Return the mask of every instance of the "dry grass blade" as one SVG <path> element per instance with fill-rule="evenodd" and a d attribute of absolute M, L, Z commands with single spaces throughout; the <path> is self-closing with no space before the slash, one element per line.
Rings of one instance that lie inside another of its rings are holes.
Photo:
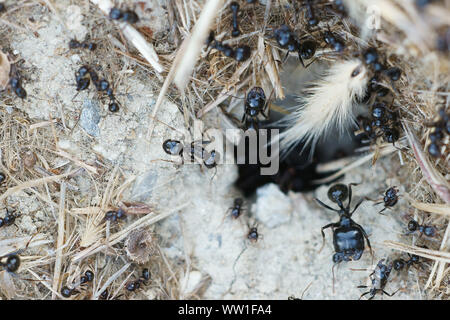
<path fill-rule="evenodd" d="M 58 218 L 58 232 L 56 248 L 56 257 L 54 271 L 53 282 L 52 289 L 53 287 L 52 295 L 52 299 L 55 299 L 56 297 L 55 291 L 59 291 L 58 290 L 60 279 L 60 275 L 62 264 L 62 258 L 63 256 L 62 247 L 64 243 L 65 229 L 65 206 L 66 186 L 65 182 L 62 182 L 61 185 L 59 209 Z"/>
<path fill-rule="evenodd" d="M 197 60 L 209 34 L 212 24 L 224 0 L 211 0 L 206 2 L 190 36 L 184 40 L 185 44 L 181 59 L 177 68 L 174 78 L 174 82 L 180 90 L 184 88 L 189 80 Z"/>
<path fill-rule="evenodd" d="M 64 174 L 56 175 L 28 181 L 14 187 L 9 188 L 7 191 L 0 196 L 0 201 L 4 200 L 11 195 L 22 190 L 29 188 L 35 187 L 49 182 L 53 182 L 58 181 L 65 178 L 78 172 L 78 169 L 77 169 Z"/>
<path fill-rule="evenodd" d="M 139 219 L 124 229 L 110 236 L 108 244 L 104 244 L 100 241 L 94 244 L 75 255 L 72 259 L 72 262 L 76 262 L 85 258 L 93 254 L 103 250 L 107 248 L 118 243 L 126 238 L 129 234 L 129 233 L 137 228 L 147 226 L 155 223 L 163 219 L 189 205 L 189 202 L 188 202 L 165 213 L 159 214 L 155 216 L 154 214 L 149 214 Z"/>
<path fill-rule="evenodd" d="M 98 300 L 99 296 L 108 288 L 113 281 L 114 281 L 124 272 L 130 267 L 131 263 L 127 263 L 119 270 L 108 278 L 108 279 L 101 288 L 96 291 L 93 296 L 93 300 Z"/>
<path fill-rule="evenodd" d="M 10 63 L 7 56 L 1 50 L 0 52 L 0 90 L 4 90 L 5 89 L 9 82 L 10 67 L 11 67 Z"/>
<path fill-rule="evenodd" d="M 121 27 L 122 31 L 124 35 L 139 51 L 155 70 L 156 72 L 160 73 L 164 71 L 163 66 L 159 62 L 159 58 L 152 45 L 147 42 L 143 37 L 135 28 L 130 25 L 126 23 L 118 23 Z M 95 4 L 108 16 L 111 9 L 115 5 L 109 0 L 91 0 L 91 2 Z"/>
<path fill-rule="evenodd" d="M 418 209 L 426 212 L 433 213 L 450 217 L 450 206 L 445 204 L 424 203 L 421 202 L 411 201 L 412 206 L 413 206 Z"/>
<path fill-rule="evenodd" d="M 432 165 L 428 158 L 423 151 L 421 146 L 415 135 L 407 123 L 403 122 L 404 127 L 406 135 L 414 153 L 415 158 L 426 180 L 435 191 L 446 203 L 450 203 L 450 190 L 449 183 L 445 179 Z"/>
<path fill-rule="evenodd" d="M 340 176 L 365 163 L 366 162 L 370 161 L 373 157 L 375 153 L 376 152 L 372 152 L 372 153 L 366 155 L 362 157 L 360 157 L 355 161 L 352 162 L 345 167 L 341 169 L 337 172 L 325 178 L 316 180 L 313 181 L 314 184 L 319 184 L 326 183 L 332 181 Z M 387 145 L 383 147 L 382 147 L 379 153 L 379 156 L 384 156 L 392 153 L 398 150 L 394 146 L 390 145 Z"/>
<path fill-rule="evenodd" d="M 450 263 L 450 253 L 448 252 L 439 251 L 418 247 L 416 247 L 389 240 L 384 241 L 384 243 L 387 247 L 398 250 L 430 259 L 437 261 L 446 263 Z"/>

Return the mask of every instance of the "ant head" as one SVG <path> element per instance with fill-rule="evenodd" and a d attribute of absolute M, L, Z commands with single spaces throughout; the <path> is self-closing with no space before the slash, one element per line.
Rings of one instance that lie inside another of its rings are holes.
<path fill-rule="evenodd" d="M 243 203 L 243 199 L 241 198 L 237 198 L 234 200 L 234 204 L 237 205 L 241 206 Z"/>
<path fill-rule="evenodd" d="M 346 200 L 348 197 L 349 192 L 347 186 L 343 184 L 334 184 L 328 191 L 328 197 L 332 202 L 337 203 L 341 208 L 342 206 L 342 202 Z"/>
<path fill-rule="evenodd" d="M 418 222 L 412 219 L 408 223 L 408 230 L 411 231 L 415 231 L 417 230 L 419 225 Z"/>
<path fill-rule="evenodd" d="M 7 271 L 12 272 L 13 272 L 17 271 L 20 265 L 20 257 L 17 255 L 11 255 L 7 257 L 6 264 L 5 264 Z"/>

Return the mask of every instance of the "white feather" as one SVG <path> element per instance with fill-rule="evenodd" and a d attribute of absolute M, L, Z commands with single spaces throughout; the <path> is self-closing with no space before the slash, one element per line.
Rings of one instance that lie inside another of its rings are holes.
<path fill-rule="evenodd" d="M 363 63 L 359 59 L 335 62 L 325 73 L 320 79 L 313 83 L 313 86 L 307 89 L 298 110 L 295 111 L 281 120 L 280 124 L 290 127 L 280 135 L 280 146 L 283 153 L 288 152 L 300 142 L 305 142 L 305 146 L 311 144 L 312 149 L 312 153 L 317 142 L 324 134 L 334 126 L 342 132 L 355 122 L 355 117 L 353 113 L 353 107 L 356 98 L 363 98 L 366 92 L 368 79 L 367 70 Z"/>

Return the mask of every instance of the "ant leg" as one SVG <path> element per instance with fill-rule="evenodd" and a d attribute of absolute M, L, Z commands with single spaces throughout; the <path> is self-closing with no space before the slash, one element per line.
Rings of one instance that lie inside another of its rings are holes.
<path fill-rule="evenodd" d="M 284 58 L 282 62 L 284 64 L 289 56 L 290 52 L 288 49 L 286 55 Z"/>
<path fill-rule="evenodd" d="M 318 57 L 315 57 L 311 62 L 306 65 L 303 65 L 303 62 L 302 64 L 306 70 L 306 68 L 307 68 L 317 60 L 318 60 Z"/>
<path fill-rule="evenodd" d="M 321 252 L 324 247 L 325 243 L 325 235 L 324 230 L 328 228 L 333 227 L 337 224 L 335 223 L 331 223 L 321 228 L 321 232 L 323 240 L 322 246 L 321 247 L 319 251 L 319 253 Z"/>
<path fill-rule="evenodd" d="M 361 295 L 359 299 L 360 301 L 362 297 L 370 293 L 370 291 L 368 291 L 362 294 Z M 368 287 L 366 286 L 362 286 L 361 288 L 364 287 Z M 361 286 L 358 287 L 359 289 L 360 287 Z"/>
<path fill-rule="evenodd" d="M 388 207 L 387 207 L 385 206 L 383 209 L 378 212 L 379 214 L 384 215 L 386 215 L 381 212 L 385 211 Z"/>
<path fill-rule="evenodd" d="M 382 290 L 382 292 L 390 297 L 394 296 L 398 291 L 402 289 L 400 288 L 401 289 L 397 289 L 395 292 L 391 293 L 391 294 L 387 292 L 384 290 Z"/>
<path fill-rule="evenodd" d="M 353 214 L 365 199 L 361 199 L 354 208 L 352 212 L 350 214 L 350 218 Z"/>
<path fill-rule="evenodd" d="M 339 213 L 339 210 L 335 209 L 332 208 L 327 205 L 320 200 L 316 198 L 315 199 L 319 204 L 320 205 L 328 209 Z"/>

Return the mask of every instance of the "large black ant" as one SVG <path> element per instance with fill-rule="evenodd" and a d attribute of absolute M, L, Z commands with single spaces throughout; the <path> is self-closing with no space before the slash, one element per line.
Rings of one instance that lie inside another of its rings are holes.
<path fill-rule="evenodd" d="M 333 256 L 333 262 L 336 264 L 342 261 L 359 260 L 364 252 L 365 244 L 364 239 L 366 240 L 371 252 L 372 250 L 367 234 L 364 229 L 350 218 L 364 200 L 363 198 L 350 213 L 350 206 L 352 198 L 352 191 L 351 187 L 356 184 L 351 183 L 347 186 L 343 184 L 337 184 L 330 187 L 328 194 L 328 198 L 333 202 L 338 204 L 339 209 L 332 208 L 316 198 L 315 200 L 322 206 L 339 214 L 340 218 L 339 222 L 335 223 L 331 223 L 321 228 L 321 231 L 323 239 L 323 245 L 325 242 L 325 237 L 324 230 L 328 228 L 332 227 L 334 248 L 336 253 Z M 349 199 L 346 207 L 344 207 L 343 203 L 347 198 Z"/>
<path fill-rule="evenodd" d="M 231 35 L 233 36 L 231 37 L 236 37 L 240 35 L 241 32 L 240 31 L 238 25 L 238 12 L 240 7 L 238 3 L 234 1 L 230 3 L 230 8 L 232 11 L 232 25 L 233 29 Z"/>
<path fill-rule="evenodd" d="M 269 116 L 265 114 L 265 110 L 267 106 L 266 101 L 266 97 L 264 91 L 261 87 L 254 87 L 248 92 L 246 97 L 245 104 L 244 114 L 242 120 L 244 124 L 250 123 L 252 129 L 258 129 L 257 118 L 260 113 L 267 119 Z M 249 129 L 249 126 L 245 125 L 248 127 L 245 129 Z"/>
<path fill-rule="evenodd" d="M 430 225 L 423 225 L 419 224 L 416 220 L 412 219 L 408 222 L 408 234 L 418 231 L 428 237 L 435 237 L 437 233 L 437 231 L 435 227 Z"/>
<path fill-rule="evenodd" d="M 137 23 L 139 20 L 139 18 L 135 12 L 131 10 L 121 10 L 115 7 L 110 10 L 109 17 L 114 20 L 119 20 L 130 23 L 131 24 Z"/>
<path fill-rule="evenodd" d="M 370 275 L 372 286 L 370 290 L 362 294 L 359 299 L 368 294 L 371 296 L 367 299 L 369 300 L 373 299 L 378 292 L 382 294 L 386 294 L 391 297 L 396 294 L 398 290 L 391 294 L 385 291 L 384 289 L 386 285 L 392 269 L 392 265 L 386 265 L 383 263 L 385 259 L 381 259 L 378 263 L 374 270 Z M 362 285 L 357 288 L 366 288 L 369 286 Z"/>
<path fill-rule="evenodd" d="M 140 288 L 141 284 L 147 285 L 147 283 L 150 279 L 150 273 L 148 269 L 146 268 L 144 268 L 142 272 L 142 275 L 138 279 L 128 282 L 125 287 L 127 288 L 125 289 L 131 292 L 136 290 Z"/>

